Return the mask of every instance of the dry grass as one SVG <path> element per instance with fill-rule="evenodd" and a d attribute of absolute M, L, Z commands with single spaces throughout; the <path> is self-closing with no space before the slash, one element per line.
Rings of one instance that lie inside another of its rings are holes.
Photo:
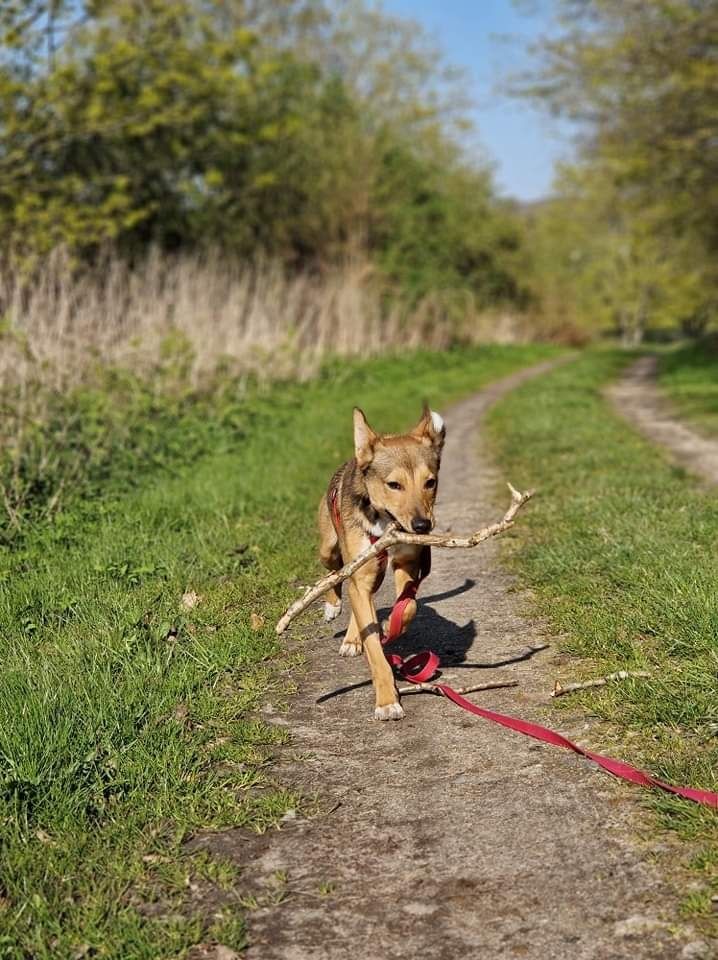
<path fill-rule="evenodd" d="M 481 313 L 466 295 L 430 297 L 412 307 L 393 298 L 366 264 L 352 264 L 330 273 L 289 275 L 273 263 L 242 264 L 217 255 L 171 256 L 155 252 L 133 268 L 109 252 L 90 270 L 79 271 L 65 253 L 58 249 L 28 275 L 0 264 L 0 536 L 17 534 L 29 517 L 54 515 L 70 489 L 100 481 L 117 457 L 158 457 L 143 411 L 150 407 L 165 414 L 164 431 L 173 423 L 169 408 L 183 416 L 202 393 L 207 398 L 212 386 L 252 376 L 264 379 L 309 379 L 327 357 L 369 356 L 421 347 L 439 349 L 456 342 L 513 342 L 525 339 L 519 322 L 510 315 Z"/>
<path fill-rule="evenodd" d="M 69 490 L 91 482 L 98 484 L 117 458 L 144 460 L 156 457 L 146 410 L 152 408 L 168 430 L 173 419 L 168 410 L 184 416 L 201 394 L 208 400 L 211 387 L 250 376 L 262 379 L 309 379 L 327 357 L 374 356 L 421 346 L 439 349 L 455 342 L 513 342 L 524 339 L 519 322 L 509 314 L 482 314 L 465 294 L 428 298 L 412 307 L 392 297 L 367 265 L 356 263 L 322 274 L 289 274 L 272 263 L 242 264 L 215 254 L 172 256 L 155 252 L 133 268 L 108 251 L 91 270 L 79 271 L 60 249 L 28 274 L 0 265 L 0 538 L 17 535 L 28 518 L 55 514 Z"/>
<path fill-rule="evenodd" d="M 122 366 L 137 370 L 157 368 L 172 343 L 186 352 L 185 374 L 195 386 L 218 369 L 274 377 L 310 377 L 326 355 L 362 356 L 422 346 L 439 349 L 456 342 L 513 342 L 526 340 L 520 319 L 508 313 L 479 311 L 468 294 L 428 297 L 411 309 L 389 296 L 366 264 L 354 264 L 319 277 L 307 274 L 289 276 L 276 265 L 261 263 L 250 266 L 215 255 L 170 256 L 155 252 L 133 269 L 110 253 L 90 272 L 78 272 L 61 249 L 49 257 L 29 278 L 9 268 L 0 273 L 0 315 L 3 319 L 0 364 L 0 388 L 36 389 L 38 382 L 56 391 L 83 384 L 98 366 Z"/>

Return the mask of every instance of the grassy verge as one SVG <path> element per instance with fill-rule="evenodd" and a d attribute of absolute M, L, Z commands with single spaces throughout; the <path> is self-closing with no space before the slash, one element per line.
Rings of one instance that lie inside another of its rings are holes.
<path fill-rule="evenodd" d="M 516 532 L 514 563 L 536 594 L 538 609 L 563 636 L 564 649 L 591 662 L 571 664 L 570 676 L 599 675 L 621 668 L 651 670 L 652 680 L 629 682 L 570 698 L 611 722 L 605 739 L 618 741 L 614 749 L 621 757 L 643 764 L 668 781 L 718 789 L 718 683 L 718 557 L 715 546 L 718 535 L 718 495 L 704 493 L 682 470 L 672 467 L 612 412 L 601 391 L 631 357 L 609 351 L 583 355 L 579 360 L 517 390 L 497 405 L 489 420 L 503 472 L 520 486 L 537 485 L 540 496 Z M 705 880 L 704 888 L 690 897 L 685 909 L 709 917 L 711 893 L 718 892 L 718 818 L 714 811 L 668 797 L 646 792 L 645 800 L 659 810 L 667 823 L 698 842 L 695 865 Z"/>
<path fill-rule="evenodd" d="M 677 411 L 688 420 L 696 425 L 702 432 L 718 434 L 718 335 L 700 342 L 659 355 L 658 382 L 668 395 Z"/>
<path fill-rule="evenodd" d="M 225 914 L 208 919 L 192 906 L 193 893 L 204 884 L 232 887 L 231 867 L 187 854 L 182 841 L 196 828 L 244 825 L 262 831 L 298 801 L 280 790 L 255 790 L 281 733 L 256 719 L 256 706 L 270 690 L 280 696 L 290 689 L 286 671 L 277 671 L 273 621 L 291 596 L 296 576 L 307 577 L 315 569 L 314 514 L 317 499 L 333 468 L 350 452 L 350 405 L 358 401 L 383 429 L 399 428 L 415 416 L 425 395 L 438 406 L 551 352 L 543 347 L 488 348 L 329 367 L 317 382 L 241 392 L 228 388 L 210 399 L 164 400 L 130 392 L 111 416 L 103 395 L 79 395 L 72 402 L 88 412 L 59 443 L 43 432 L 39 442 L 45 468 L 54 449 L 63 483 L 62 509 L 47 509 L 57 477 L 34 489 L 32 443 L 24 447 L 20 485 L 23 509 L 20 526 L 8 525 L 0 565 L 0 643 L 4 665 L 0 680 L 0 834 L 3 851 L 0 905 L 0 956 L 16 958 L 181 957 L 196 943 L 217 940 L 236 948 L 244 942 L 240 907 L 229 892 Z M 180 601 L 188 590 L 202 597 L 194 607 Z M 62 459 L 69 445 L 74 452 L 67 470 Z"/>

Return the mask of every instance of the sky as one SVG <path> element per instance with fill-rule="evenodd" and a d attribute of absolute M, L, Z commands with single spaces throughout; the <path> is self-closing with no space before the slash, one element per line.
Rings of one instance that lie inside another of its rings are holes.
<path fill-rule="evenodd" d="M 554 161 L 570 156 L 570 128 L 549 119 L 527 103 L 514 101 L 501 95 L 495 87 L 507 73 L 521 69 L 528 64 L 527 43 L 549 30 L 548 4 L 535 4 L 533 14 L 517 11 L 511 0 L 384 0 L 384 7 L 389 12 L 410 17 L 420 22 L 445 51 L 448 61 L 466 70 L 471 84 L 470 95 L 476 103 L 474 114 L 481 142 L 494 165 L 496 185 L 501 193 L 525 201 L 540 199 L 550 192 Z"/>

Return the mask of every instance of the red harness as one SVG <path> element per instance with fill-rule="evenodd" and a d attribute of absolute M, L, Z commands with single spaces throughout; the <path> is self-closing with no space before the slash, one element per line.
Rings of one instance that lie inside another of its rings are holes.
<path fill-rule="evenodd" d="M 718 793 L 690 787 L 678 787 L 662 781 L 628 764 L 584 749 L 559 733 L 541 725 L 479 707 L 444 683 L 436 683 L 436 688 L 447 698 L 466 711 L 548 744 L 564 747 L 592 761 L 616 777 L 646 787 L 656 787 L 683 798 L 718 809 Z M 387 659 L 399 676 L 410 683 L 428 682 L 436 674 L 440 666 L 440 658 L 433 652 L 427 650 L 406 658 L 393 654 L 386 654 Z M 380 638 L 385 646 L 398 638 L 402 631 L 404 611 L 409 603 L 415 599 L 421 582 L 430 573 L 430 549 L 424 548 L 421 559 L 419 577 L 407 584 L 393 606 L 390 616 L 388 633 Z M 333 522 L 338 535 L 341 528 L 341 517 L 337 502 L 337 492 L 335 487 L 330 494 Z M 380 565 L 377 589 L 384 577 L 388 558 L 386 550 L 376 555 Z M 370 535 L 370 543 L 374 543 L 380 538 Z"/>

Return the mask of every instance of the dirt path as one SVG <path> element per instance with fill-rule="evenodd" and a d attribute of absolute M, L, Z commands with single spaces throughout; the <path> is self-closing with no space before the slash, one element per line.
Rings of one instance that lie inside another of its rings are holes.
<path fill-rule="evenodd" d="M 630 366 L 620 381 L 609 389 L 608 394 L 618 412 L 649 439 L 665 448 L 687 469 L 712 484 L 718 484 L 718 441 L 704 437 L 681 422 L 672 411 L 667 399 L 663 396 L 655 382 L 657 359 L 651 355 L 640 359 Z"/>
<path fill-rule="evenodd" d="M 287 820 L 282 829 L 257 838 L 240 831 L 206 836 L 195 842 L 246 866 L 247 893 L 257 897 L 258 907 L 250 912 L 250 960 L 371 960 L 378 958 L 509 958 L 595 960 L 708 956 L 703 945 L 673 938 L 668 929 L 676 900 L 647 858 L 661 849 L 656 840 L 640 843 L 636 794 L 567 752 L 547 747 L 467 715 L 449 703 L 425 695 L 405 698 L 406 720 L 382 724 L 371 721 L 372 701 L 364 661 L 340 659 L 333 629 L 322 627 L 308 652 L 308 667 L 288 715 L 268 714 L 291 728 L 291 743 L 276 772 L 277 779 L 318 795 L 318 815 Z M 440 654 L 448 681 L 459 685 L 505 673 L 519 678 L 520 687 L 476 695 L 482 704 L 527 718 L 545 719 L 556 653 L 549 649 L 528 658 L 521 651 L 546 639 L 540 625 L 523 617 L 524 599 L 500 564 L 498 541 L 472 551 L 434 551 L 434 571 L 423 588 L 423 604 L 402 651 L 432 648 Z M 543 364 L 508 378 L 448 411 L 448 437 L 441 478 L 439 526 L 468 532 L 501 513 L 495 499 L 497 476 L 476 430 L 488 406 L 510 389 L 547 368 Z M 551 723 L 580 741 L 587 731 L 586 719 L 563 714 Z M 531 477 L 514 477 L 514 483 L 529 484 Z"/>

